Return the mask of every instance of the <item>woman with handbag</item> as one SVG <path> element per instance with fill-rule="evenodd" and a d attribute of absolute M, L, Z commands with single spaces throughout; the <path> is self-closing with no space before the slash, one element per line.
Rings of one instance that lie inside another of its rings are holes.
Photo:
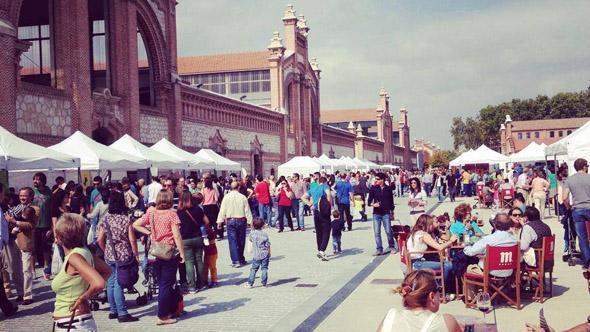
<path fill-rule="evenodd" d="M 111 268 L 112 272 L 107 282 L 107 295 L 110 307 L 109 319 L 117 319 L 121 323 L 138 321 L 138 317 L 134 317 L 129 314 L 125 303 L 124 288 L 134 286 L 129 284 L 134 283 L 132 279 L 137 282 L 136 275 L 138 278 L 139 261 L 137 243 L 135 234 L 130 217 L 125 214 L 126 208 L 124 194 L 114 189 L 109 195 L 108 208 L 108 213 L 103 217 L 97 240 L 99 245 L 105 254 L 105 259 Z M 119 280 L 127 284 L 122 285 Z"/>
<path fill-rule="evenodd" d="M 134 222 L 133 226 L 137 231 L 146 235 L 150 236 L 151 242 L 149 250 L 150 255 L 156 257 L 154 264 L 154 272 L 155 276 L 158 281 L 159 290 L 158 297 L 158 316 L 157 325 L 173 324 L 177 322 L 176 318 L 172 316 L 176 307 L 176 297 L 173 288 L 176 282 L 176 272 L 179 262 L 184 263 L 184 249 L 180 232 L 180 221 L 176 212 L 172 210 L 173 200 L 173 193 L 167 190 L 163 189 L 158 194 L 156 200 L 156 206 L 151 208 L 139 219 Z M 180 261 L 175 253 L 178 251 L 180 255 Z"/>
<path fill-rule="evenodd" d="M 89 299 L 104 289 L 106 280 L 111 273 L 110 268 L 99 258 L 95 258 L 85 246 L 86 223 L 80 215 L 71 213 L 64 213 L 59 219 L 54 230 L 57 244 L 63 248 L 65 253 L 65 258 L 60 270 L 51 283 L 51 288 L 56 294 L 53 315 L 53 331 L 68 331 L 72 330 L 93 332 L 98 330 L 90 309 Z"/>
<path fill-rule="evenodd" d="M 206 272 L 204 264 L 204 240 L 201 228 L 210 223 L 199 205 L 203 199 L 203 195 L 199 193 L 194 196 L 188 191 L 181 192 L 177 213 L 181 222 L 180 231 L 183 241 L 185 256 L 185 264 L 188 292 L 195 293 L 205 289 L 207 281 Z"/>

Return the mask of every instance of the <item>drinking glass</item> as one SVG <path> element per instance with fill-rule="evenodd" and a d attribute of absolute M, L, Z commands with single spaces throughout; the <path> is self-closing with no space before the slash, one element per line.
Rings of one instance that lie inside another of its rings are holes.
<path fill-rule="evenodd" d="M 484 319 L 484 323 L 486 320 L 486 314 L 491 308 L 491 301 L 490 294 L 486 292 L 480 292 L 476 295 L 476 299 L 478 310 L 479 310 L 483 313 Z"/>

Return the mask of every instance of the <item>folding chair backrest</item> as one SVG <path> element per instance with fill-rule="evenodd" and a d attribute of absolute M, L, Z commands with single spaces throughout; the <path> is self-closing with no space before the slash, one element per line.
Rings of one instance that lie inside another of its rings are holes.
<path fill-rule="evenodd" d="M 513 270 L 518 268 L 520 263 L 519 247 L 517 243 L 517 245 L 503 247 L 489 246 L 489 244 L 486 248 L 486 266 L 489 271 L 496 270 Z"/>
<path fill-rule="evenodd" d="M 543 240 L 543 261 L 545 270 L 552 269 L 554 265 L 555 243 L 555 235 L 553 234 L 554 235 L 544 237 Z"/>
<path fill-rule="evenodd" d="M 514 193 L 513 189 L 502 189 L 501 194 L 502 198 L 505 199 L 512 199 L 514 197 Z"/>
<path fill-rule="evenodd" d="M 476 189 L 476 191 L 477 195 L 481 195 L 483 194 L 483 190 L 484 186 L 483 184 L 477 184 Z"/>

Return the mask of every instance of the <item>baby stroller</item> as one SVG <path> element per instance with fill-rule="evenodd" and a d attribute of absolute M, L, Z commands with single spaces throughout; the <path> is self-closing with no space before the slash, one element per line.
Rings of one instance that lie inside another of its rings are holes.
<path fill-rule="evenodd" d="M 146 302 L 153 299 L 154 295 L 158 295 L 158 281 L 154 273 L 153 266 L 155 262 L 155 258 L 149 256 L 149 249 L 151 244 L 151 240 L 149 236 L 144 236 L 143 241 L 145 250 L 144 254 L 144 258 L 142 262 L 142 268 L 144 275 L 144 279 L 142 285 L 147 289 L 145 294 L 146 298 Z"/>

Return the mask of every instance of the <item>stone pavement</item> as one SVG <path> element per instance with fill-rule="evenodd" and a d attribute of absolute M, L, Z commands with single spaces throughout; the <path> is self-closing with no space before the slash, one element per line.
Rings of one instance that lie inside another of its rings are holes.
<path fill-rule="evenodd" d="M 177 324 L 164 327 L 155 327 L 156 299 L 141 307 L 135 305 L 135 295 L 126 295 L 130 314 L 140 317 L 140 322 L 120 324 L 113 320 L 108 320 L 108 303 L 101 306 L 94 316 L 101 331 L 185 330 L 192 327 L 202 331 L 284 331 L 313 329 L 321 320 L 308 321 L 308 317 L 325 317 L 332 310 L 324 305 L 336 294 L 344 298 L 387 256 L 371 257 L 375 250 L 371 222 L 354 222 L 352 231 L 343 234 L 341 255 L 330 257 L 330 261 L 324 262 L 317 258 L 312 217 L 306 217 L 307 230 L 303 232 L 289 232 L 278 233 L 274 230 L 268 230 L 272 246 L 272 256 L 269 268 L 269 288 L 262 288 L 258 278 L 253 289 L 246 289 L 244 285 L 249 274 L 249 266 L 231 268 L 226 240 L 217 243 L 220 256 L 218 261 L 219 287 L 184 297 L 186 314 Z M 17 316 L 6 319 L 0 313 L 0 331 L 50 331 L 54 296 L 49 283 L 37 278 L 34 285 L 35 302 L 28 306 L 20 306 Z M 396 211 L 401 215 L 407 215 L 407 207 L 401 199 Z M 143 287 L 138 283 L 139 290 L 143 292 Z M 306 326 L 300 326 L 307 319 Z M 331 253 L 331 244 L 327 252 Z M 341 292 L 347 288 L 350 292 Z"/>
<path fill-rule="evenodd" d="M 590 314 L 590 295 L 587 290 L 587 285 L 581 274 L 581 266 L 570 267 L 560 259 L 563 251 L 563 229 L 554 216 L 546 220 L 556 235 L 556 241 L 554 279 L 554 297 L 546 300 L 544 304 L 536 303 L 524 298 L 524 308 L 520 311 L 507 307 L 496 308 L 498 331 L 520 331 L 527 321 L 539 325 L 538 313 L 540 309 L 544 307 L 545 316 L 549 324 L 558 331 L 571 327 L 586 321 L 586 317 Z M 375 331 L 390 307 L 402 308 L 400 295 L 393 294 L 390 290 L 400 284 L 403 277 L 399 255 L 393 255 L 386 258 L 354 291 L 351 295 L 347 298 L 318 326 L 317 331 Z M 479 311 L 465 308 L 462 301 L 453 301 L 446 304 L 441 304 L 440 312 L 466 316 L 483 317 Z M 446 212 L 452 213 L 454 206 L 464 199 L 459 198 L 457 203 L 446 202 L 436 208 L 435 214 Z M 487 209 L 478 209 L 481 219 L 488 220 L 491 211 Z M 489 233 L 489 226 L 484 230 Z"/>

